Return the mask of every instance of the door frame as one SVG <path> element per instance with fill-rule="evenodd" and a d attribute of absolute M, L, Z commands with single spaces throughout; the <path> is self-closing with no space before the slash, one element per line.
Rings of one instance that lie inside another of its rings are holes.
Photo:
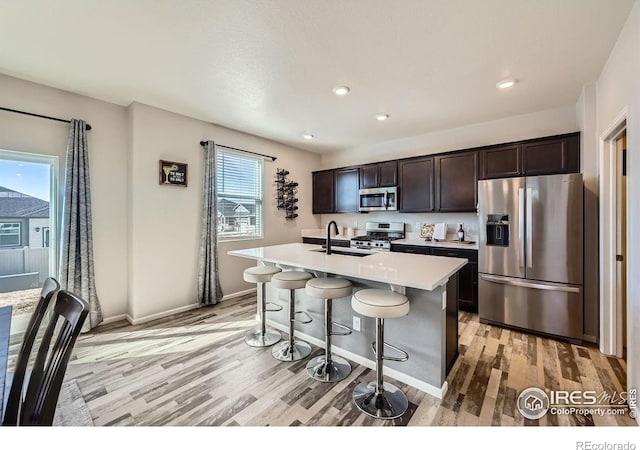
<path fill-rule="evenodd" d="M 605 354 L 622 357 L 623 353 L 622 328 L 622 303 L 618 300 L 617 283 L 617 265 L 616 261 L 617 245 L 617 186 L 616 141 L 626 129 L 628 143 L 630 142 L 628 125 L 628 107 L 625 107 L 618 115 L 610 125 L 599 137 L 599 197 L 600 201 L 599 214 L 599 255 L 600 273 L 599 277 L 600 317 L 600 351 Z M 631 311 L 627 307 L 627 332 L 630 332 L 630 317 Z M 627 225 L 627 245 L 626 254 L 629 255 L 629 229 Z M 631 182 L 630 171 L 627 175 L 627 185 Z M 629 160 L 630 152 L 627 152 L 627 168 Z M 629 205 L 629 196 L 627 196 L 627 212 Z M 629 278 L 627 275 L 627 293 Z"/>

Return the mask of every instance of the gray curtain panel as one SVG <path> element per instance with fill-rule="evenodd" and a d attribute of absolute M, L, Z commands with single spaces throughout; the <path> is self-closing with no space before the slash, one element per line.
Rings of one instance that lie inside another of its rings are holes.
<path fill-rule="evenodd" d="M 217 243 L 217 218 L 216 195 L 216 156 L 215 145 L 213 141 L 208 141 L 204 147 L 202 224 L 199 257 L 198 290 L 199 302 L 204 305 L 212 305 L 218 303 L 223 296 L 219 278 Z"/>
<path fill-rule="evenodd" d="M 65 186 L 61 235 L 61 259 L 59 280 L 62 288 L 72 292 L 87 301 L 90 307 L 89 320 L 85 321 L 82 331 L 85 332 L 101 323 L 103 318 L 95 287 L 94 261 L 93 252 L 90 182 L 88 151 L 85 122 L 81 120 L 72 119 L 71 124 L 66 157 L 65 178 Z"/>

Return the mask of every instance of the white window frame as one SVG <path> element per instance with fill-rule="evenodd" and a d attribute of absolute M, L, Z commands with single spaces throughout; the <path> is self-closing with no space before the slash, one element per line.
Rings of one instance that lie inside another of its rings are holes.
<path fill-rule="evenodd" d="M 8 221 L 4 222 L 0 222 L 0 227 L 1 229 L 1 225 L 5 225 L 7 224 L 14 225 L 18 225 L 18 243 L 16 244 L 4 244 L 0 243 L 0 247 L 7 248 L 20 247 L 22 243 L 22 224 L 19 222 L 11 222 Z"/>
<path fill-rule="evenodd" d="M 216 184 L 219 176 L 218 169 L 218 154 L 222 153 L 227 154 L 233 154 L 245 158 L 255 160 L 259 165 L 258 179 L 256 185 L 259 190 L 257 197 L 240 194 L 236 194 L 228 192 L 223 193 L 216 191 L 217 196 L 215 200 L 217 205 L 219 197 L 230 199 L 236 198 L 243 199 L 251 199 L 256 201 L 255 205 L 256 227 L 255 234 L 251 235 L 247 235 L 217 232 L 217 242 L 224 242 L 259 240 L 264 239 L 264 159 L 261 157 L 255 157 L 249 154 L 241 152 L 226 149 L 216 148 Z"/>
<path fill-rule="evenodd" d="M 59 167 L 59 157 L 55 156 L 2 149 L 0 149 L 0 159 L 43 164 L 50 165 L 50 199 L 49 210 L 50 232 L 49 273 L 53 276 L 57 276 L 58 272 L 59 257 L 60 253 L 60 245 L 58 237 L 58 232 L 61 220 L 58 205 L 62 203 L 63 194 L 59 189 L 59 185 L 58 180 L 61 175 Z"/>

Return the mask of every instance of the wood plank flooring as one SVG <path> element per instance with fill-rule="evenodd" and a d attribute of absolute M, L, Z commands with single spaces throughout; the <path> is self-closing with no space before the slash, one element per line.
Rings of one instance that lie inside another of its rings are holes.
<path fill-rule="evenodd" d="M 625 390 L 626 365 L 623 360 L 601 355 L 595 347 L 577 346 L 482 324 L 470 313 L 460 313 L 460 355 L 448 377 L 449 389 L 443 401 L 393 380 L 406 393 L 410 403 L 409 411 L 401 418 L 391 421 L 376 420 L 359 412 L 352 402 L 352 390 L 359 381 L 374 379 L 375 374 L 365 367 L 353 363 L 351 376 L 337 384 L 320 383 L 308 378 L 305 369 L 307 360 L 291 363 L 278 362 L 271 355 L 271 349 L 249 348 L 243 341 L 244 332 L 254 325 L 255 297 L 249 296 L 137 326 L 121 322 L 102 326 L 78 339 L 74 355 L 67 372 L 67 379 L 76 379 L 96 425 L 139 426 L 150 425 L 311 426 L 542 425 L 637 425 L 629 416 L 557 416 L 548 414 L 540 420 L 527 420 L 515 408 L 516 397 L 522 389 L 532 386 L 561 389 L 595 389 L 621 392 Z M 13 343 L 10 358 L 15 359 L 19 345 Z M 323 350 L 314 347 L 312 357 Z"/>

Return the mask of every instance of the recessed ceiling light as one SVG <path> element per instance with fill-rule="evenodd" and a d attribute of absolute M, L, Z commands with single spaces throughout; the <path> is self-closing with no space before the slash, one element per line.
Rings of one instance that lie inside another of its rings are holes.
<path fill-rule="evenodd" d="M 334 94 L 339 96 L 343 96 L 348 94 L 350 92 L 350 88 L 347 86 L 338 86 L 333 89 Z"/>
<path fill-rule="evenodd" d="M 389 117 L 389 115 L 384 113 L 379 113 L 375 116 L 378 121 L 383 121 L 388 119 Z"/>
<path fill-rule="evenodd" d="M 506 79 L 502 80 L 496 84 L 496 87 L 500 89 L 507 89 L 515 85 L 516 84 L 516 80 L 514 79 Z"/>
<path fill-rule="evenodd" d="M 313 139 L 314 137 L 314 135 L 312 134 L 305 134 L 303 135 L 304 139 L 309 140 Z"/>

